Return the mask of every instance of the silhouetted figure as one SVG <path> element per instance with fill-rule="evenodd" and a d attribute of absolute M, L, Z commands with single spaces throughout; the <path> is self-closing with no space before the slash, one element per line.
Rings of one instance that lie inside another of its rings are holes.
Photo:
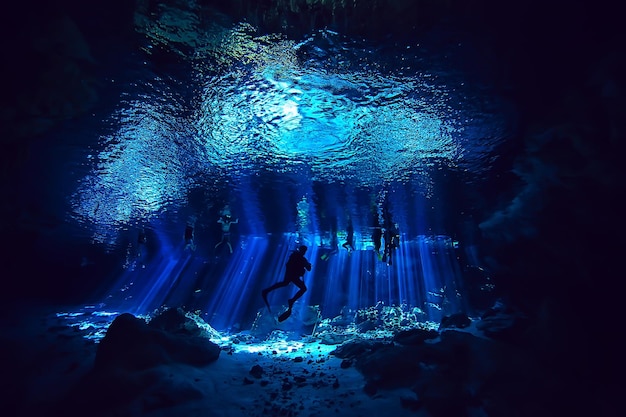
<path fill-rule="evenodd" d="M 400 236 L 396 225 L 393 225 L 392 227 L 385 229 L 385 247 L 384 254 L 382 260 L 388 264 L 388 265 L 392 265 L 392 256 L 395 249 L 399 247 L 399 240 Z"/>
<path fill-rule="evenodd" d="M 381 227 L 374 227 L 374 230 L 372 234 L 372 240 L 374 244 L 374 249 L 380 261 L 382 258 L 381 248 L 382 246 L 382 241 L 383 231 Z"/>
<path fill-rule="evenodd" d="M 147 242 L 147 236 L 145 231 L 146 230 L 142 228 L 138 233 L 137 242 L 139 245 L 146 244 Z"/>
<path fill-rule="evenodd" d="M 223 217 L 232 217 L 231 209 L 229 204 L 225 204 L 219 213 L 220 218 Z"/>
<path fill-rule="evenodd" d="M 232 215 L 230 207 L 227 203 L 219 212 L 219 218 L 216 222 L 221 224 L 221 239 L 215 246 L 215 254 L 217 255 L 217 248 L 223 244 L 227 245 L 231 254 L 233 253 L 232 246 L 230 242 L 230 228 L 232 224 L 238 223 L 238 219 L 232 220 Z"/>
<path fill-rule="evenodd" d="M 194 240 L 194 224 L 189 222 L 188 222 L 185 229 L 184 236 L 185 246 L 185 250 L 189 249 L 193 251 L 195 251 L 196 247 Z"/>
<path fill-rule="evenodd" d="M 216 244 L 215 247 L 216 251 L 220 245 L 225 243 L 228 247 L 231 254 L 233 253 L 232 246 L 230 242 L 230 228 L 232 224 L 238 224 L 238 218 L 233 221 L 230 215 L 225 215 L 220 218 L 217 222 L 221 224 L 222 234 L 221 241 Z"/>
<path fill-rule="evenodd" d="M 391 214 L 387 207 L 383 207 L 383 216 L 384 224 L 383 233 L 385 244 L 384 252 L 382 257 L 382 261 L 387 263 L 388 265 L 392 265 L 392 256 L 395 249 L 399 247 L 399 239 L 400 237 L 397 224 L 393 222 Z"/>
<path fill-rule="evenodd" d="M 320 257 L 323 261 L 327 261 L 329 260 L 331 256 L 335 255 L 339 252 L 338 247 L 339 246 L 337 236 L 335 232 L 333 231 L 332 233 L 331 242 L 328 249 L 326 247 L 324 252 Z"/>
<path fill-rule="evenodd" d="M 353 241 L 354 235 L 354 231 L 351 219 L 348 220 L 347 233 L 346 242 L 343 243 L 342 246 L 344 248 L 348 251 L 349 255 L 354 249 Z"/>
<path fill-rule="evenodd" d="M 288 300 L 288 310 L 279 317 L 279 321 L 283 321 L 285 319 L 291 314 L 291 310 L 295 301 L 301 297 L 307 290 L 307 288 L 301 278 L 305 275 L 305 270 L 311 271 L 311 264 L 304 256 L 307 250 L 307 246 L 302 245 L 296 250 L 291 253 L 286 264 L 285 274 L 283 280 L 267 288 L 262 290 L 262 297 L 270 312 L 271 312 L 270 306 L 268 302 L 267 297 L 270 292 L 288 285 L 292 283 L 300 289 L 293 297 Z"/>
<path fill-rule="evenodd" d="M 146 245 L 147 241 L 147 236 L 144 228 L 143 228 L 139 230 L 139 231 L 137 239 L 137 257 L 140 258 L 143 256 L 144 249 Z"/>

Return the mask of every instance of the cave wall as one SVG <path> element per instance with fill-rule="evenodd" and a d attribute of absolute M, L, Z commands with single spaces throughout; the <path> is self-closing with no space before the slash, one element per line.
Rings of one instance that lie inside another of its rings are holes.
<path fill-rule="evenodd" d="M 498 194 L 490 199 L 491 203 L 479 225 L 483 238 L 483 254 L 493 273 L 496 284 L 510 303 L 519 306 L 534 318 L 536 327 L 531 334 L 546 352 L 546 361 L 567 370 L 574 377 L 603 378 L 617 374 L 615 364 L 624 345 L 588 335 L 609 335 L 618 324 L 621 307 L 620 292 L 615 290 L 620 281 L 624 203 L 624 164 L 621 159 L 625 131 L 624 118 L 625 60 L 619 52 L 619 27 L 610 10 L 598 4 L 574 3 L 559 10 L 538 10 L 538 16 L 528 20 L 527 39 L 522 42 L 524 53 L 508 59 L 516 87 L 515 92 L 523 120 L 515 154 L 510 161 L 509 187 L 498 184 Z"/>
<path fill-rule="evenodd" d="M 31 298 L 49 300 L 75 301 L 77 297 L 94 288 L 94 281 L 109 275 L 104 268 L 88 281 L 80 274 L 81 260 L 68 257 L 73 248 L 65 219 L 59 216 L 57 207 L 50 207 L 51 200 L 64 201 L 53 195 L 63 192 L 51 179 L 58 168 L 54 156 L 69 149 L 63 135 L 55 135 L 55 131 L 74 126 L 81 119 L 97 113 L 104 104 L 104 93 L 110 88 L 104 80 L 118 70 L 123 70 L 123 57 L 135 48 L 138 42 L 133 23 L 134 3 L 121 0 L 94 3 L 71 0 L 49 2 L 37 1 L 12 3 L 4 12 L 4 21 L 0 28 L 0 49 L 3 55 L 3 87 L 0 93 L 0 164 L 0 231 L 5 242 L 0 258 L 9 287 L 0 297 L 6 309 L 12 303 Z M 84 134 L 82 146 L 89 146 L 89 135 Z"/>

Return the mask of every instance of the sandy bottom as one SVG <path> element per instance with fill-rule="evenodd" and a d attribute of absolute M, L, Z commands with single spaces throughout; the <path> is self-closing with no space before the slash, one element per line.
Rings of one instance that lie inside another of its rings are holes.
<path fill-rule="evenodd" d="M 141 394 L 105 414 L 123 416 L 317 416 L 341 415 L 345 417 L 356 416 L 418 416 L 427 414 L 402 407 L 402 398 L 415 399 L 415 394 L 407 389 L 380 390 L 372 398 L 363 392 L 364 377 L 353 367 L 341 367 L 342 361 L 329 353 L 337 347 L 304 338 L 299 340 L 269 344 L 229 343 L 227 348 L 222 351 L 218 360 L 204 367 L 194 367 L 180 364 L 164 365 L 133 375 L 128 378 L 155 381 L 146 385 Z M 19 416 L 44 415 L 55 403 L 71 404 L 93 365 L 98 341 L 85 337 L 95 331 L 87 324 L 71 323 L 71 307 L 43 307 L 23 306 L 2 316 L 3 344 L 7 352 L 4 356 L 9 373 L 3 382 L 4 408 L 13 411 L 6 415 Z M 103 403 L 107 401 L 107 390 L 119 388 L 99 384 L 97 396 Z M 254 375 L 250 372 L 256 364 L 263 370 Z M 110 322 L 113 317 L 101 318 L 101 323 Z M 97 402 L 93 404 L 94 411 L 100 408 Z"/>

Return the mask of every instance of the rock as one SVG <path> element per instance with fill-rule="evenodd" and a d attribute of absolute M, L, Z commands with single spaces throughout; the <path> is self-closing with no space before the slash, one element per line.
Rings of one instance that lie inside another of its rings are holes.
<path fill-rule="evenodd" d="M 367 381 L 363 389 L 364 393 L 371 397 L 375 395 L 378 389 L 375 383 L 371 381 Z"/>
<path fill-rule="evenodd" d="M 264 373 L 264 371 L 263 369 L 259 364 L 255 365 L 250 369 L 249 374 L 253 376 L 255 378 L 260 379 Z"/>
<path fill-rule="evenodd" d="M 320 311 L 319 306 L 315 305 L 316 306 L 308 306 L 304 309 L 302 309 L 300 317 L 303 325 L 308 326 L 315 326 L 319 322 L 321 315 Z"/>
<path fill-rule="evenodd" d="M 163 364 L 176 362 L 199 366 L 205 365 L 214 361 L 219 357 L 220 347 L 206 338 L 173 334 L 147 325 L 145 321 L 137 318 L 131 314 L 125 313 L 117 317 L 110 325 L 105 336 L 100 343 L 96 352 L 95 365 L 95 370 L 115 367 L 130 370 L 143 370 Z"/>
<path fill-rule="evenodd" d="M 398 333 L 393 337 L 393 341 L 403 345 L 416 345 L 424 343 L 425 340 L 434 339 L 440 336 L 438 331 L 432 330 L 428 330 L 422 329 L 416 328 L 418 329 L 413 329 L 402 331 Z"/>
<path fill-rule="evenodd" d="M 166 331 L 170 333 L 177 334 L 190 335 L 209 338 L 219 336 L 218 332 L 212 328 L 199 317 L 194 320 L 186 315 L 184 311 L 180 308 L 168 308 L 155 316 L 148 322 L 148 326 L 157 329 Z M 200 321 L 202 326 L 199 325 L 198 321 Z"/>
<path fill-rule="evenodd" d="M 389 346 L 391 343 L 386 343 L 373 341 L 363 340 L 358 340 L 356 341 L 350 341 L 346 342 L 335 349 L 330 354 L 343 359 L 349 359 L 356 358 L 360 356 L 365 353 L 370 352 L 385 346 Z"/>
<path fill-rule="evenodd" d="M 185 315 L 183 310 L 179 308 L 167 308 L 153 317 L 148 323 L 148 326 L 153 328 L 167 331 L 171 333 L 179 333 L 192 334 L 194 330 L 193 327 L 198 327 L 192 325 L 186 326 L 186 324 L 189 320 Z"/>
<path fill-rule="evenodd" d="M 320 339 L 320 343 L 328 345 L 337 345 L 343 343 L 352 338 L 352 335 L 346 334 L 341 334 L 330 332 L 325 332 L 318 335 Z"/>
<path fill-rule="evenodd" d="M 527 328 L 528 323 L 528 319 L 526 316 L 516 313 L 497 312 L 484 316 L 475 326 L 487 336 L 495 339 L 506 340 L 515 340 L 522 336 Z"/>
<path fill-rule="evenodd" d="M 363 333 L 368 331 L 376 329 L 376 325 L 373 321 L 367 320 L 358 324 L 357 327 L 358 331 Z"/>
<path fill-rule="evenodd" d="M 471 320 L 463 313 L 456 313 L 449 316 L 444 316 L 441 321 L 439 328 L 439 330 L 446 328 L 463 328 L 467 327 L 471 324 Z"/>
<path fill-rule="evenodd" d="M 356 361 L 355 366 L 364 376 L 368 382 L 374 382 L 377 388 L 395 388 L 401 386 L 408 386 L 417 379 L 420 372 L 419 357 L 418 351 L 411 347 L 407 347 L 387 345 L 374 351 L 368 352 L 359 356 Z"/>

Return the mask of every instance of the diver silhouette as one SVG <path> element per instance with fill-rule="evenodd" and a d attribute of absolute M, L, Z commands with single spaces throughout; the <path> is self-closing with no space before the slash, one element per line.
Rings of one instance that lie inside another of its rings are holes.
<path fill-rule="evenodd" d="M 284 321 L 291 313 L 293 305 L 308 289 L 301 278 L 305 275 L 305 270 L 311 271 L 311 264 L 304 256 L 308 248 L 304 245 L 300 245 L 298 249 L 292 252 L 287 261 L 285 273 L 283 280 L 274 284 L 271 286 L 262 290 L 262 297 L 270 313 L 271 309 L 267 297 L 270 292 L 280 288 L 285 287 L 291 283 L 295 285 L 299 288 L 298 292 L 291 298 L 287 301 L 289 306 L 287 310 L 279 316 L 278 321 Z"/>
<path fill-rule="evenodd" d="M 382 210 L 384 223 L 384 227 L 382 229 L 383 235 L 385 242 L 384 251 L 381 260 L 391 266 L 393 262 L 393 254 L 395 249 L 399 248 L 400 233 L 398 224 L 393 221 L 391 213 L 386 205 Z"/>
<path fill-rule="evenodd" d="M 195 251 L 196 247 L 196 245 L 194 241 L 194 226 L 193 222 L 188 222 L 185 229 L 184 236 L 185 246 L 185 250 L 189 249 L 190 250 Z"/>
<path fill-rule="evenodd" d="M 344 248 L 348 251 L 348 254 L 351 254 L 352 251 L 354 251 L 354 246 L 353 242 L 354 234 L 354 230 L 352 222 L 352 221 L 349 217 L 348 221 L 347 230 L 346 242 L 343 243 L 342 246 Z"/>
<path fill-rule="evenodd" d="M 222 236 L 221 241 L 216 244 L 214 248 L 216 250 L 220 245 L 225 243 L 228 247 L 231 254 L 233 253 L 233 249 L 230 240 L 230 228 L 232 224 L 237 224 L 239 219 L 232 220 L 231 214 L 229 209 L 228 212 L 224 212 L 220 217 L 217 222 L 221 224 Z"/>
<path fill-rule="evenodd" d="M 379 260 L 382 260 L 382 256 L 381 249 L 382 245 L 383 229 L 380 227 L 375 227 L 372 229 L 374 229 L 372 233 L 372 240 L 374 244 L 374 250 Z"/>
<path fill-rule="evenodd" d="M 397 224 L 393 224 L 390 228 L 386 228 L 384 232 L 385 244 L 384 255 L 383 253 L 382 261 L 387 263 L 388 265 L 392 265 L 392 257 L 395 249 L 399 248 L 399 243 L 400 235 L 398 229 Z"/>

